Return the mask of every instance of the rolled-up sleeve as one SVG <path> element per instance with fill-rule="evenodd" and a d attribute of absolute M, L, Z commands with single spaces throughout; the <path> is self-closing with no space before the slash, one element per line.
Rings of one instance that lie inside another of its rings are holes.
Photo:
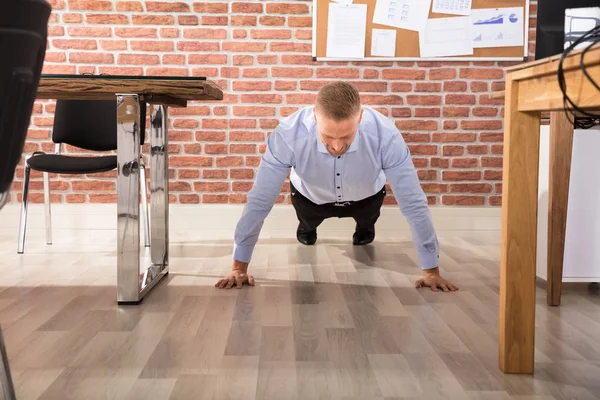
<path fill-rule="evenodd" d="M 238 261 L 249 263 L 265 219 L 270 212 L 279 194 L 290 169 L 294 163 L 294 158 L 292 150 L 286 142 L 283 134 L 277 129 L 267 138 L 267 145 L 259 166 L 254 184 L 248 195 L 248 200 L 235 230 L 233 258 Z"/>
<path fill-rule="evenodd" d="M 422 269 L 431 269 L 438 266 L 439 252 L 439 244 L 429 210 L 427 199 L 420 184 L 417 173 L 411 158 L 409 149 L 401 135 L 397 132 L 382 150 L 382 163 L 383 169 L 395 197 L 403 214 L 407 220 L 411 229 L 413 241 L 417 250 Z"/>

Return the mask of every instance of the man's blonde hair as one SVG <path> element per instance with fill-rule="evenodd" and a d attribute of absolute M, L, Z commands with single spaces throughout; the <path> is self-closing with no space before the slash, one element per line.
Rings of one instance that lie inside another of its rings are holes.
<path fill-rule="evenodd" d="M 358 114 L 361 108 L 360 97 L 359 93 L 355 86 L 349 83 L 341 81 L 336 81 L 323 86 L 318 93 L 316 101 L 316 108 L 325 116 L 335 121 L 339 121 L 346 120 Z"/>

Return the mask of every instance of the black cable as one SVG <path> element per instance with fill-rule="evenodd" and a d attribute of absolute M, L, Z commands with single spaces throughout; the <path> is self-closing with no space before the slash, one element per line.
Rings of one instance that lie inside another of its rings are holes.
<path fill-rule="evenodd" d="M 600 86 L 589 74 L 584 62 L 584 58 L 588 51 L 596 44 L 600 42 L 600 25 L 585 33 L 573 43 L 563 52 L 558 65 L 557 77 L 560 88 L 563 95 L 563 107 L 569 121 L 578 129 L 588 129 L 596 125 L 600 124 L 600 115 L 582 109 L 568 96 L 563 66 L 564 60 L 573 50 L 577 45 L 583 42 L 592 41 L 582 52 L 580 56 L 580 67 L 585 76 L 600 93 Z M 576 113 L 584 115 L 584 117 L 578 117 Z"/>

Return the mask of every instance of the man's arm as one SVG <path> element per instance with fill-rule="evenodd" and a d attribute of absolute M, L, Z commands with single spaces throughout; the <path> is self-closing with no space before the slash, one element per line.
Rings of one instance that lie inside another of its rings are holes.
<path fill-rule="evenodd" d="M 383 147 L 382 156 L 382 166 L 395 197 L 403 214 L 407 220 L 411 229 L 413 241 L 416 247 L 421 266 L 424 271 L 424 277 L 416 282 L 416 287 L 429 286 L 436 292 L 438 285 L 445 291 L 458 289 L 454 285 L 440 277 L 438 268 L 439 254 L 439 244 L 430 213 L 426 196 L 423 191 L 407 145 L 399 133 L 394 135 L 388 144 Z"/>
<path fill-rule="evenodd" d="M 283 184 L 293 163 L 293 154 L 280 132 L 276 129 L 267 140 L 267 145 L 259 166 L 254 184 L 248 195 L 248 200 L 235 230 L 232 275 L 221 280 L 214 286 L 221 287 L 232 287 L 234 283 L 241 287 L 240 278 L 243 282 L 247 281 L 253 286 L 253 278 L 247 276 L 247 270 L 264 221 L 270 212 L 280 192 Z"/>

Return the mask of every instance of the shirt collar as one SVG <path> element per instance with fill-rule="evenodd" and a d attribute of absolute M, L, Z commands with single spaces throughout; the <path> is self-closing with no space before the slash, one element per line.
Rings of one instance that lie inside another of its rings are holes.
<path fill-rule="evenodd" d="M 317 147 L 320 152 L 329 154 L 328 150 L 318 136 L 318 134 L 316 131 L 316 122 L 314 118 L 314 109 L 312 106 L 306 114 L 303 120 L 304 125 L 305 125 L 310 133 L 314 133 L 315 137 L 317 141 Z M 362 132 L 362 121 L 359 125 L 357 134 L 355 138 L 349 147 L 346 153 L 357 151 L 359 148 L 361 132 Z"/>

